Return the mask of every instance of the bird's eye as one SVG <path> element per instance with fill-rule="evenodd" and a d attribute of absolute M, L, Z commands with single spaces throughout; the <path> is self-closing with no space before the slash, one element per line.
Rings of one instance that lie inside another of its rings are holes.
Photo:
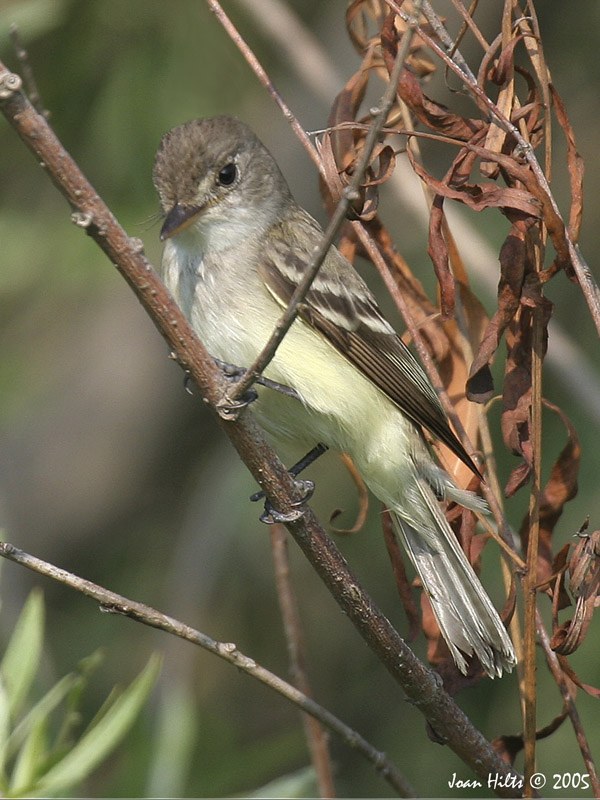
<path fill-rule="evenodd" d="M 233 163 L 228 163 L 218 172 L 217 179 L 217 183 L 222 186 L 227 187 L 232 185 L 236 179 L 237 175 L 237 166 Z"/>

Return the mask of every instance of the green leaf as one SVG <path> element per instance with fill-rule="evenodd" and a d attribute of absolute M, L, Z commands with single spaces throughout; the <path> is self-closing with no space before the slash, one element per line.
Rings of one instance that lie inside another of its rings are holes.
<path fill-rule="evenodd" d="M 47 729 L 48 721 L 47 717 L 40 717 L 32 727 L 18 755 L 11 777 L 7 797 L 19 798 L 25 796 L 35 785 L 35 780 L 46 759 L 47 753 Z"/>
<path fill-rule="evenodd" d="M 38 668 L 42 646 L 44 627 L 44 605 L 42 592 L 38 589 L 33 589 L 28 598 L 16 624 L 0 666 L 0 675 L 3 679 L 8 699 L 10 713 L 13 718 L 17 715 L 28 693 Z"/>
<path fill-rule="evenodd" d="M 188 684 L 172 680 L 166 687 L 161 687 L 161 692 L 156 737 L 151 759 L 148 781 L 145 794 L 150 797 L 179 797 L 184 795 L 186 787 L 186 780 L 194 760 L 197 746 L 199 715 Z"/>
<path fill-rule="evenodd" d="M 315 774 L 313 767 L 305 767 L 294 772 L 277 778 L 263 786 L 243 796 L 247 798 L 295 798 L 314 797 L 318 796 L 318 792 Z"/>
<path fill-rule="evenodd" d="M 128 688 L 117 698 L 112 706 L 92 729 L 88 730 L 69 752 L 44 775 L 35 785 L 35 792 L 43 794 L 61 793 L 83 780 L 102 761 L 124 736 L 137 717 L 151 690 L 159 673 L 161 660 L 159 656 L 153 655 L 144 669 L 134 680 Z"/>
<path fill-rule="evenodd" d="M 6 746 L 6 758 L 12 757 L 17 751 L 31 731 L 33 727 L 37 725 L 40 720 L 49 716 L 51 712 L 55 709 L 68 694 L 76 683 L 82 679 L 75 673 L 70 673 L 64 677 L 41 698 L 18 724 L 11 733 Z"/>
<path fill-rule="evenodd" d="M 8 757 L 7 752 L 10 730 L 10 717 L 8 697 L 2 680 L 0 678 L 0 796 L 4 793 L 6 781 L 5 772 L 5 765 Z"/>
<path fill-rule="evenodd" d="M 68 694 L 66 702 L 66 711 L 56 738 L 53 750 L 58 751 L 65 747 L 69 747 L 73 737 L 74 728 L 80 724 L 81 718 L 80 710 L 84 692 L 94 671 L 98 669 L 104 658 L 104 651 L 100 649 L 78 662 L 74 673 L 76 677 Z"/>

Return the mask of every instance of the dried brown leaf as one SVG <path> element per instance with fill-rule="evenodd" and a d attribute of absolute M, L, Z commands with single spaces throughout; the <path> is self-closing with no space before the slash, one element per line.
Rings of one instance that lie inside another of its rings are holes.
<path fill-rule="evenodd" d="M 409 149 L 408 154 L 412 165 L 418 176 L 438 194 L 462 202 L 477 212 L 489 208 L 500 208 L 504 210 L 512 210 L 521 212 L 528 217 L 539 218 L 542 212 L 538 199 L 526 189 L 507 187 L 501 187 L 494 183 L 489 182 L 474 184 L 465 183 L 460 186 L 450 186 L 446 182 L 435 179 L 411 156 Z M 477 148 L 491 158 L 499 160 L 504 157 L 500 154 L 495 154 L 481 148 Z"/>
<path fill-rule="evenodd" d="M 529 478 L 533 462 L 530 422 L 531 388 L 532 315 L 532 307 L 536 306 L 542 311 L 543 343 L 541 357 L 545 354 L 547 342 L 547 326 L 551 315 L 552 305 L 541 293 L 541 286 L 536 280 L 536 274 L 529 272 L 530 280 L 525 283 L 522 293 L 520 314 L 513 319 L 506 332 L 507 354 L 503 392 L 502 433 L 507 448 L 515 454 L 523 456 L 523 462 L 513 471 L 505 488 L 506 495 L 510 498 Z"/>
<path fill-rule="evenodd" d="M 473 401 L 482 403 L 491 400 L 494 389 L 489 365 L 493 358 L 506 328 L 513 319 L 519 307 L 526 268 L 527 248 L 526 244 L 528 231 L 533 219 L 515 221 L 500 251 L 500 279 L 498 289 L 498 307 L 487 327 L 476 355 L 471 366 L 467 387 L 467 396 Z"/>
<path fill-rule="evenodd" d="M 550 594 L 552 598 L 553 620 L 553 630 L 558 629 L 558 612 L 562 609 L 569 607 L 571 604 L 571 599 L 564 585 L 564 575 L 568 567 L 568 555 L 571 547 L 571 543 L 566 543 L 554 557 L 552 561 L 552 574 L 551 578 L 548 582 L 547 590 Z M 540 588 L 544 588 L 543 583 Z"/>
<path fill-rule="evenodd" d="M 573 619 L 565 623 L 555 630 L 551 642 L 551 647 L 558 653 L 562 655 L 568 655 L 580 647 L 583 642 L 591 621 L 594 610 L 600 603 L 600 531 L 596 531 L 590 535 L 586 534 L 581 535 L 578 543 L 571 557 L 569 564 L 570 579 L 569 587 L 573 595 L 577 600 Z"/>
<path fill-rule="evenodd" d="M 409 311 L 436 360 L 440 361 L 447 357 L 449 347 L 449 343 L 436 307 L 427 296 L 421 283 L 415 276 L 401 254 L 397 252 L 389 233 L 377 217 L 368 223 L 369 232 L 377 244 L 379 249 L 404 296 Z"/>
<path fill-rule="evenodd" d="M 579 678 L 570 665 L 564 655 L 558 654 L 557 653 L 561 668 L 568 678 L 580 688 L 584 690 L 588 694 L 596 699 L 600 699 L 600 689 L 591 685 L 585 683 Z"/>
<path fill-rule="evenodd" d="M 422 90 L 418 79 L 409 69 L 404 69 L 401 74 L 397 89 L 399 97 L 404 101 L 417 119 L 436 132 L 461 140 L 468 140 L 486 125 L 482 120 L 464 118 L 452 112 L 448 107 L 433 100 L 425 95 Z M 395 15 L 389 14 L 381 30 L 381 45 L 387 70 L 391 73 L 396 56 L 398 44 L 398 33 L 395 26 Z"/>
<path fill-rule="evenodd" d="M 465 344 L 463 340 L 463 334 L 454 318 L 443 321 L 443 327 L 449 347 L 445 356 L 438 360 L 438 370 L 443 384 L 470 442 L 477 443 L 479 432 L 479 411 L 476 405 L 466 398 L 466 384 L 469 372 L 469 366 L 465 359 Z M 457 288 L 460 299 L 469 347 L 470 352 L 476 349 L 488 322 L 487 312 L 470 288 L 457 280 Z M 466 486 L 473 476 L 468 467 L 445 446 L 439 445 L 442 463 L 459 486 Z"/>
<path fill-rule="evenodd" d="M 439 285 L 441 309 L 443 317 L 448 319 L 453 314 L 455 302 L 455 289 L 454 278 L 449 267 L 449 257 L 448 250 L 443 233 L 443 197 L 438 194 L 434 199 L 430 213 L 429 235 L 427 252 L 432 261 Z"/>
<path fill-rule="evenodd" d="M 555 87 L 551 83 L 549 86 L 557 119 L 564 133 L 567 145 L 567 164 L 571 189 L 571 204 L 568 228 L 571 239 L 577 243 L 582 220 L 583 206 L 583 185 L 584 165 L 583 160 L 578 151 L 573 130 L 562 100 Z"/>
<path fill-rule="evenodd" d="M 491 743 L 495 751 L 508 763 L 513 764 L 516 757 L 523 748 L 524 744 L 523 733 L 513 735 L 504 735 L 494 739 Z M 562 711 L 546 726 L 537 730 L 535 738 L 539 741 L 549 736 L 557 730 L 568 716 L 568 709 L 564 705 Z"/>
<path fill-rule="evenodd" d="M 372 52 L 368 51 L 358 72 L 353 75 L 335 99 L 329 117 L 330 130 L 325 133 L 319 146 L 327 179 L 321 183 L 321 189 L 328 209 L 331 214 L 342 196 L 343 190 L 351 181 L 357 161 L 361 155 L 365 137 L 364 126 L 357 128 L 347 124 L 355 122 L 366 91 L 371 67 L 373 62 Z M 378 207 L 378 187 L 392 175 L 395 167 L 395 153 L 391 146 L 379 142 L 373 150 L 360 189 L 360 198 L 352 203 L 353 216 L 366 222 L 375 218 Z"/>
<path fill-rule="evenodd" d="M 581 453 L 581 449 L 578 437 L 573 425 L 561 409 L 548 401 L 544 401 L 545 405 L 560 417 L 567 431 L 567 442 L 553 465 L 549 478 L 540 496 L 539 517 L 539 542 L 537 576 L 538 582 L 544 582 L 556 572 L 552 550 L 552 534 L 566 503 L 576 496 L 578 487 L 577 483 Z M 528 521 L 527 516 L 523 521 L 520 532 L 525 550 L 528 539 Z"/>

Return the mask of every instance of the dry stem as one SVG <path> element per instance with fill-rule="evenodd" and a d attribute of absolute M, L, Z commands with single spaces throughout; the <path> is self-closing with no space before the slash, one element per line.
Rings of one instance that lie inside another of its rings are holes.
<path fill-rule="evenodd" d="M 174 353 L 176 359 L 190 375 L 214 410 L 223 396 L 226 382 L 143 254 L 140 240 L 129 239 L 112 214 L 66 152 L 45 120 L 35 110 L 20 91 L 21 81 L 0 62 L 0 109 L 21 138 L 45 166 L 53 181 L 75 209 L 73 220 L 91 235 L 127 280 Z M 497 755 L 491 746 L 444 690 L 438 677 L 419 661 L 363 589 L 332 541 L 319 524 L 309 507 L 304 516 L 286 526 L 341 608 L 382 663 L 426 718 L 440 740 L 444 741 L 486 782 L 490 773 L 502 778 L 495 790 L 499 796 L 514 796 L 521 777 Z M 273 505 L 285 514 L 301 499 L 293 480 L 265 440 L 252 415 L 246 412 L 238 421 L 221 423 L 241 457 Z"/>
<path fill-rule="evenodd" d="M 295 686 L 307 696 L 313 697 L 306 669 L 306 662 L 301 624 L 291 580 L 288 553 L 288 540 L 285 529 L 279 524 L 273 524 L 270 528 L 272 549 L 279 602 L 289 654 L 290 670 Z M 313 766 L 316 772 L 320 798 L 330 798 L 335 796 L 333 773 L 327 738 L 318 720 L 310 715 L 302 714 L 304 727 Z"/>

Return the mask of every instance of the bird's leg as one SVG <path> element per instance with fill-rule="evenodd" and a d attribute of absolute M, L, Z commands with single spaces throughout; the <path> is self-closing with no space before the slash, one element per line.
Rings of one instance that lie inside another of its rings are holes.
<path fill-rule="evenodd" d="M 231 420 L 237 417 L 240 411 L 258 398 L 258 392 L 251 387 L 242 398 L 232 402 L 225 396 L 217 407 L 218 414 L 225 419 Z M 261 375 L 256 378 L 256 383 L 295 399 L 300 399 L 298 393 L 291 388 L 285 385 L 267 378 Z M 216 364 L 227 379 L 234 380 L 239 379 L 246 372 L 245 368 L 241 367 L 213 358 Z"/>
<path fill-rule="evenodd" d="M 265 498 L 265 508 L 259 519 L 266 524 L 272 524 L 276 522 L 287 522 L 297 520 L 304 512 L 302 507 L 312 496 L 315 486 L 313 481 L 307 480 L 295 480 L 296 487 L 302 492 L 302 499 L 294 503 L 292 511 L 284 513 L 277 511 L 272 505 L 269 500 Z M 328 446 L 319 442 L 315 447 L 311 449 L 308 453 L 288 470 L 289 474 L 296 478 L 298 474 L 309 466 L 328 450 Z M 252 502 L 256 502 L 266 497 L 262 490 L 249 497 Z"/>
<path fill-rule="evenodd" d="M 260 521 L 270 524 L 277 522 L 288 522 L 300 518 L 304 512 L 301 507 L 310 499 L 314 490 L 314 482 L 307 480 L 295 480 L 295 484 L 302 494 L 302 499 L 296 502 L 292 510 L 285 513 L 277 511 L 266 498 L 265 507 L 260 517 Z M 257 399 L 258 393 L 252 387 L 243 397 L 233 403 L 225 396 L 217 409 L 218 413 L 225 419 L 235 419 L 241 410 Z M 295 478 L 298 474 L 309 466 L 329 448 L 326 444 L 319 443 L 287 471 Z M 262 376 L 257 376 L 256 383 L 267 388 L 278 392 L 294 399 L 300 399 L 298 393 L 290 387 Z M 212 357 L 226 379 L 233 380 L 238 379 L 246 373 L 246 369 Z M 263 491 L 253 494 L 250 498 L 251 502 L 256 502 L 266 497 Z"/>

